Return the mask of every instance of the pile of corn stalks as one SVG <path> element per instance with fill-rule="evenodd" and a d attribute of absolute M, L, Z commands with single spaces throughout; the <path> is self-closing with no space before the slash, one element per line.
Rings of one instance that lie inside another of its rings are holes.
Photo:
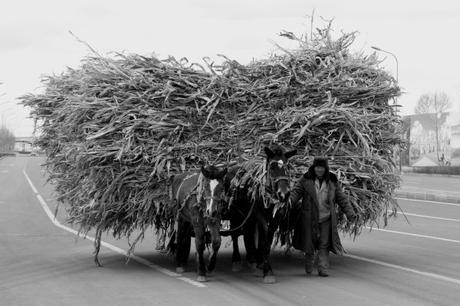
<path fill-rule="evenodd" d="M 300 46 L 295 50 L 284 50 L 283 54 L 243 65 L 226 58 L 217 66 L 208 59 L 201 65 L 171 58 L 164 60 L 136 55 L 120 55 L 110 58 L 96 55 L 83 59 L 81 68 L 68 70 L 62 74 L 44 79 L 45 93 L 22 96 L 22 103 L 32 109 L 32 114 L 40 123 L 41 135 L 37 143 L 47 152 L 47 169 L 61 202 L 66 204 L 70 222 L 80 225 L 82 233 L 96 228 L 99 239 L 102 232 L 110 232 L 117 237 L 130 235 L 137 229 L 142 233 L 158 219 L 161 203 L 168 200 L 168 183 L 171 175 L 198 167 L 201 162 L 211 163 L 244 162 L 253 168 L 253 178 L 263 178 L 262 167 L 252 167 L 263 162 L 261 148 L 274 142 L 299 151 L 291 163 L 293 179 L 306 171 L 315 155 L 330 156 L 331 170 L 336 173 L 360 218 L 357 224 L 342 224 L 344 230 L 356 233 L 366 224 L 370 224 L 394 214 L 398 204 L 392 198 L 399 181 L 392 158 L 394 148 L 402 143 L 398 131 L 400 119 L 395 112 L 393 100 L 401 92 L 393 77 L 383 70 L 376 55 L 355 54 L 349 51 L 356 34 L 346 34 L 332 40 L 329 26 L 307 40 L 299 39 L 291 33 L 281 33 L 287 38 L 297 40 Z"/>

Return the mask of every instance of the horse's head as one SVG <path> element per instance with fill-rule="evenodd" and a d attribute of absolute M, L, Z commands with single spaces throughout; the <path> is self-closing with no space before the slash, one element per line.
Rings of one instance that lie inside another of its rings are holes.
<path fill-rule="evenodd" d="M 296 154 L 296 150 L 294 150 L 287 152 L 280 146 L 275 146 L 271 148 L 267 147 L 264 148 L 267 158 L 267 181 L 271 190 L 276 197 L 283 202 L 288 200 L 290 191 L 288 170 L 287 169 L 287 165 L 288 159 Z"/>
<path fill-rule="evenodd" d="M 227 172 L 227 167 L 219 167 L 212 165 L 202 166 L 201 171 L 205 179 L 204 181 L 203 196 L 206 202 L 205 216 L 210 217 L 216 217 L 219 210 L 219 204 L 224 201 L 225 197 L 224 178 Z"/>

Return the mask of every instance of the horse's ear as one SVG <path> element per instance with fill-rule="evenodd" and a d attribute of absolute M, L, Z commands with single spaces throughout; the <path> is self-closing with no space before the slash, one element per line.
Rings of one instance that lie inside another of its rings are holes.
<path fill-rule="evenodd" d="M 287 159 L 288 159 L 297 154 L 297 150 L 295 149 L 293 150 L 292 150 L 288 152 L 285 153 L 286 160 Z"/>
<path fill-rule="evenodd" d="M 264 150 L 266 155 L 268 159 L 271 159 L 274 155 L 273 151 L 268 147 L 264 147 Z"/>
<path fill-rule="evenodd" d="M 227 174 L 228 170 L 227 166 L 225 169 L 224 167 L 223 171 L 222 169 L 220 174 L 219 177 L 221 179 Z"/>
<path fill-rule="evenodd" d="M 210 174 L 209 172 L 203 164 L 201 166 L 201 173 L 207 178 L 209 178 Z"/>

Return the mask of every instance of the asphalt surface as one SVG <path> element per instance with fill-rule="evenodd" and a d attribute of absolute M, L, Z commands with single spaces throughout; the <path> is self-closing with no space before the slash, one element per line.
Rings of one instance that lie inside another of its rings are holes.
<path fill-rule="evenodd" d="M 127 263 L 122 251 L 128 248 L 128 239 L 117 240 L 109 236 L 102 237 L 108 246 L 101 249 L 100 258 L 104 268 L 95 267 L 92 256 L 93 245 L 91 240 L 78 238 L 65 222 L 65 211 L 61 209 L 56 220 L 50 219 L 45 210 L 54 211 L 55 204 L 52 185 L 46 183 L 39 164 L 44 160 L 36 157 L 8 157 L 0 161 L 0 305 L 369 305 L 459 305 L 460 296 L 460 205 L 414 200 L 398 200 L 410 223 L 402 215 L 380 230 L 365 231 L 355 239 L 343 236 L 342 241 L 348 252 L 347 256 L 331 256 L 331 277 L 325 278 L 304 275 L 301 254 L 294 252 L 286 255 L 283 250 L 275 250 L 271 260 L 278 282 L 272 285 L 263 284 L 261 273 L 254 273 L 246 268 L 239 272 L 231 272 L 231 246 L 225 237 L 218 257 L 217 270 L 207 283 L 195 283 L 195 266 L 191 255 L 187 272 L 176 275 L 172 258 L 155 251 L 153 234 L 146 236 L 136 249 L 136 256 Z M 425 177 L 422 181 L 433 188 L 444 188 L 452 181 L 446 181 L 440 187 Z"/>
<path fill-rule="evenodd" d="M 451 195 L 460 198 L 460 176 L 448 176 L 426 175 L 407 173 L 402 176 L 403 180 L 401 186 L 403 190 L 411 192 L 431 193 L 443 195 Z"/>

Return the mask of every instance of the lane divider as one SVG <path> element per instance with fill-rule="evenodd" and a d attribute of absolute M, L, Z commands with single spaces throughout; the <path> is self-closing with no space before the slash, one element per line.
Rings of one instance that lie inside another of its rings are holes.
<path fill-rule="evenodd" d="M 342 256 L 348 257 L 353 259 L 367 262 L 395 269 L 401 270 L 407 272 L 413 273 L 424 276 L 429 277 L 440 280 L 460 285 L 460 279 L 453 278 L 446 276 L 434 273 L 422 271 L 415 269 L 402 266 L 385 262 L 378 260 L 373 259 L 359 256 L 350 254 L 345 254 Z"/>
<path fill-rule="evenodd" d="M 411 187 L 407 186 L 403 188 L 405 189 L 400 190 L 403 192 L 407 192 L 422 193 L 429 194 L 429 190 L 430 191 L 437 193 L 452 195 L 456 195 L 460 196 L 460 192 L 458 191 L 447 190 L 433 189 L 429 188 Z"/>
<path fill-rule="evenodd" d="M 404 215 L 417 217 L 431 219 L 441 220 L 445 221 L 449 221 L 460 222 L 460 219 L 446 218 L 442 217 L 438 217 L 426 215 L 416 214 L 412 213 L 402 212 L 399 211 L 396 213 Z"/>
<path fill-rule="evenodd" d="M 82 234 L 75 230 L 60 223 L 54 215 L 46 202 L 40 194 L 36 188 L 27 174 L 25 170 L 23 170 L 23 173 L 30 186 L 37 198 L 40 204 L 50 220 L 56 226 L 66 231 L 83 238 L 94 242 L 96 238 L 86 235 Z M 203 288 L 207 286 L 199 282 L 183 276 L 182 275 L 164 268 L 145 259 L 136 255 L 131 255 L 130 258 L 139 263 L 149 267 L 163 274 L 177 279 L 183 281 L 196 287 Z M 111 244 L 101 240 L 101 245 L 117 253 L 127 256 L 127 251 Z"/>
<path fill-rule="evenodd" d="M 449 239 L 435 236 L 424 235 L 412 233 L 397 231 L 385 229 L 373 228 L 367 226 L 363 227 L 367 229 L 373 230 L 391 233 L 409 236 L 413 236 L 415 237 L 431 239 L 443 241 L 456 243 L 460 243 L 460 240 Z"/>
<path fill-rule="evenodd" d="M 424 202 L 428 203 L 444 205 L 455 206 L 460 206 L 460 204 L 456 203 L 445 202 L 435 201 L 419 199 L 405 198 L 400 197 L 396 197 L 393 199 L 407 201 Z"/>

